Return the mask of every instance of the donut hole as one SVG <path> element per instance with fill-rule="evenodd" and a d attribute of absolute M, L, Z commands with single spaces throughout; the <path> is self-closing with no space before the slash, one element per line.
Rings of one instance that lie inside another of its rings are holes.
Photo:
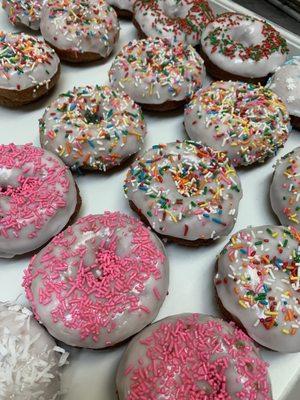
<path fill-rule="evenodd" d="M 160 0 L 158 3 L 164 14 L 171 19 L 185 19 L 193 5 L 192 6 L 192 2 L 189 4 L 182 4 L 182 2 L 179 2 L 175 0 Z"/>
<path fill-rule="evenodd" d="M 245 47 L 250 47 L 259 45 L 263 42 L 264 38 L 260 30 L 257 29 L 257 24 L 249 24 L 232 28 L 229 32 L 229 35 L 233 41 L 240 44 Z"/>

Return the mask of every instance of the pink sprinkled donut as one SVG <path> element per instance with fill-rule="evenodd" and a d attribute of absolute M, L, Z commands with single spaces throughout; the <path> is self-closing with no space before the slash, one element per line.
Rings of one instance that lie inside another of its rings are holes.
<path fill-rule="evenodd" d="M 194 314 L 179 314 L 164 319 L 148 327 L 133 339 L 122 357 L 117 374 L 117 389 L 120 400 L 166 400 L 182 400 L 186 399 L 193 400 L 272 400 L 271 388 L 268 376 L 267 365 L 260 357 L 258 350 L 254 345 L 250 338 L 233 324 L 206 315 Z"/>
<path fill-rule="evenodd" d="M 0 257 L 9 258 L 19 254 L 24 254 L 39 248 L 64 228 L 79 209 L 80 201 L 74 180 L 71 173 L 58 157 L 40 148 L 35 147 L 29 144 L 19 146 L 14 144 L 0 145 Z"/>
<path fill-rule="evenodd" d="M 24 285 L 27 297 L 31 304 L 36 317 L 55 338 L 73 346 L 91 348 L 104 348 L 121 342 L 141 330 L 155 318 L 166 296 L 168 287 L 168 261 L 162 244 L 156 236 L 140 222 L 134 218 L 117 212 L 99 215 L 90 215 L 80 219 L 73 225 L 57 236 L 40 252 L 32 259 L 24 277 Z"/>

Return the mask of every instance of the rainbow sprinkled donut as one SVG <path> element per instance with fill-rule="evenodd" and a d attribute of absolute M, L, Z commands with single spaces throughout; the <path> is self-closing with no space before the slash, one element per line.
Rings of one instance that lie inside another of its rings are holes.
<path fill-rule="evenodd" d="M 244 229 L 233 235 L 229 242 L 219 255 L 215 280 L 215 284 L 218 296 L 223 306 L 233 319 L 245 328 L 250 337 L 265 347 L 281 352 L 300 352 L 300 302 L 299 289 L 300 235 L 294 227 L 268 226 L 252 227 Z"/>
<path fill-rule="evenodd" d="M 208 71 L 211 76 L 220 80 L 237 80 L 255 83 L 265 83 L 269 74 L 273 73 L 279 65 L 283 64 L 287 57 L 288 49 L 286 41 L 277 30 L 266 22 L 253 17 L 237 13 L 226 13 L 220 15 L 206 26 L 202 33 L 200 49 L 200 53 L 204 60 Z"/>
<path fill-rule="evenodd" d="M 201 33 L 205 26 L 209 22 L 214 18 L 214 14 L 209 4 L 206 0 L 137 0 L 134 4 L 133 12 L 134 16 L 133 21 L 139 32 L 143 37 L 158 37 L 167 39 L 174 44 L 181 43 L 187 44 L 195 46 L 200 42 Z"/>
<path fill-rule="evenodd" d="M 69 345 L 96 349 L 111 346 L 123 341 L 148 325 L 156 316 L 168 291 L 168 261 L 162 244 L 156 236 L 137 219 L 117 212 L 99 215 L 90 215 L 82 218 L 53 239 L 49 244 L 32 259 L 25 273 L 23 285 L 36 318 L 43 323 L 51 335 Z"/>
<path fill-rule="evenodd" d="M 40 148 L 27 144 L 22 146 L 11 144 L 9 145 L 0 145 L 0 257 L 9 258 L 19 254 L 24 254 L 32 251 L 40 247 L 63 229 L 80 208 L 80 200 L 72 174 L 58 157 Z"/>
<path fill-rule="evenodd" d="M 127 44 L 116 57 L 113 62 L 109 74 L 110 82 L 113 87 L 123 90 L 136 102 L 140 104 L 145 108 L 157 111 L 164 111 L 180 107 L 187 101 L 194 91 L 202 86 L 205 75 L 205 69 L 202 60 L 193 47 L 181 44 L 173 45 L 166 39 L 154 38 L 139 40 L 135 40 Z"/>
<path fill-rule="evenodd" d="M 116 382 L 119 400 L 126 400 L 145 399 L 150 400 L 165 399 L 176 400 L 180 399 L 231 400 L 272 400 L 271 386 L 269 379 L 267 365 L 261 358 L 258 350 L 253 343 L 251 339 L 233 324 L 206 315 L 185 313 L 171 316 L 154 323 L 145 329 L 131 341 L 121 359 L 118 369 Z"/>
<path fill-rule="evenodd" d="M 60 74 L 60 62 L 54 51 L 42 40 L 30 35 L 23 34 L 7 33 L 0 31 L 0 104 L 13 107 L 20 106 L 32 102 L 48 92 L 57 82 Z"/>
<path fill-rule="evenodd" d="M 279 148 L 283 147 L 288 138 L 290 131 L 289 115 L 286 106 L 275 93 L 264 87 L 252 84 L 239 82 L 221 82 L 213 82 L 210 86 L 197 91 L 186 108 L 184 124 L 189 137 L 194 140 L 220 151 L 226 152 L 234 166 L 245 166 L 255 164 L 275 155 Z"/>
<path fill-rule="evenodd" d="M 9 20 L 12 24 L 17 26 L 19 25 L 28 27 L 33 30 L 39 30 L 40 26 L 40 22 L 41 12 L 43 0 L 2 0 L 2 8 L 7 12 Z"/>
<path fill-rule="evenodd" d="M 277 161 L 270 190 L 270 199 L 272 208 L 283 226 L 291 225 L 300 230 L 300 208 L 299 204 L 300 194 L 300 147 L 298 147 Z"/>
<path fill-rule="evenodd" d="M 76 88 L 60 95 L 46 110 L 40 121 L 40 139 L 42 147 L 56 154 L 63 160 L 65 164 L 76 170 L 79 168 L 104 171 L 120 165 L 127 159 L 141 149 L 146 133 L 146 126 L 139 106 L 134 103 L 129 96 L 108 86 L 87 86 Z"/>
<path fill-rule="evenodd" d="M 237 216 L 239 202 L 242 196 L 242 191 L 238 175 L 230 163 L 225 153 L 215 151 L 196 142 L 186 141 L 155 145 L 139 157 L 131 166 L 126 177 L 124 189 L 131 207 L 159 234 L 181 244 L 197 246 L 226 235 L 232 230 Z"/>
<path fill-rule="evenodd" d="M 95 61 L 109 56 L 119 36 L 119 25 L 116 13 L 104 0 L 47 0 L 42 10 L 40 30 L 45 40 L 54 48 L 61 59 L 75 63 Z"/>

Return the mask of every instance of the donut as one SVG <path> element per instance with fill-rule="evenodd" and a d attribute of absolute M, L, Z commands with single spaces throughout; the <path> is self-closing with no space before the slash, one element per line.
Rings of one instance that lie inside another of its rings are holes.
<path fill-rule="evenodd" d="M 42 0 L 2 0 L 2 7 L 8 15 L 9 20 L 11 24 L 18 26 L 24 26 L 36 31 L 40 29 L 40 18 L 42 6 Z"/>
<path fill-rule="evenodd" d="M 270 189 L 270 198 L 272 209 L 277 216 L 281 224 L 285 226 L 291 225 L 300 230 L 300 209 L 299 205 L 300 193 L 300 147 L 293 150 L 277 161 Z"/>
<path fill-rule="evenodd" d="M 300 233 L 293 227 L 287 227 L 267 225 L 263 226 L 246 228 L 233 235 L 229 242 L 221 252 L 217 262 L 217 273 L 215 277 L 215 285 L 219 300 L 224 308 L 231 316 L 237 322 L 245 329 L 250 337 L 263 346 L 279 352 L 300 352 L 300 313 L 299 278 L 298 269 L 300 257 Z"/>
<path fill-rule="evenodd" d="M 207 23 L 214 19 L 214 13 L 206 0 L 137 0 L 134 4 L 134 23 L 141 37 L 156 37 L 165 38 L 169 40 L 174 44 L 182 43 L 194 46 L 200 43 L 201 33 Z"/>
<path fill-rule="evenodd" d="M 71 219 L 76 216 L 81 204 L 79 193 L 71 173 L 58 157 L 40 148 L 35 147 L 30 144 L 22 145 L 8 144 L 10 145 L 0 145 L 0 257 L 7 258 L 28 253 L 39 248 L 65 227 Z"/>
<path fill-rule="evenodd" d="M 154 38 L 136 40 L 128 43 L 115 58 L 109 72 L 110 83 L 114 88 L 118 88 L 125 91 L 133 100 L 141 105 L 146 109 L 158 111 L 166 111 L 180 107 L 184 104 L 194 91 L 202 86 L 205 75 L 205 70 L 202 59 L 191 46 L 184 46 L 183 44 L 171 45 L 166 39 Z"/>
<path fill-rule="evenodd" d="M 191 141 L 185 141 L 166 144 L 155 145 L 138 158 L 131 166 L 127 174 L 124 187 L 125 193 L 131 207 L 161 236 L 181 244 L 192 246 L 198 246 L 202 244 L 208 244 L 212 241 L 228 234 L 233 228 L 237 215 L 239 203 L 242 196 L 242 191 L 239 178 L 225 154 Z"/>
<path fill-rule="evenodd" d="M 274 74 L 268 82 L 267 86 L 275 92 L 285 103 L 291 117 L 291 123 L 295 128 L 300 130 L 300 56 L 295 56 L 290 59 L 283 65 L 277 68 Z"/>
<path fill-rule="evenodd" d="M 156 236 L 140 222 L 134 218 L 118 212 L 107 212 L 101 215 L 90 215 L 82 218 L 56 237 L 32 259 L 29 266 L 25 272 L 23 285 L 36 317 L 55 338 L 72 346 L 97 349 L 116 345 L 141 330 L 155 318 L 163 302 L 168 290 L 168 261 L 162 244 Z"/>
<path fill-rule="evenodd" d="M 250 338 L 232 323 L 228 323 L 220 319 L 201 314 L 186 313 L 170 316 L 151 325 L 132 339 L 121 359 L 117 372 L 116 382 L 119 400 L 147 399 L 152 400 L 164 399 L 175 400 L 179 399 L 232 400 L 244 399 L 261 400 L 272 400 L 271 386 L 268 374 L 267 363 L 263 361 L 258 350 Z"/>
<path fill-rule="evenodd" d="M 6 399 L 21 400 L 52 400 L 60 398 L 61 390 L 60 372 L 61 368 L 67 361 L 68 353 L 63 349 L 57 346 L 55 342 L 39 324 L 34 319 L 30 310 L 18 304 L 4 303 L 0 301 L 0 398 L 4 400 Z"/>
<path fill-rule="evenodd" d="M 107 3 L 112 6 L 113 6 L 118 16 L 119 17 L 128 19 L 132 19 L 133 11 L 133 7 L 135 0 L 107 0 Z"/>
<path fill-rule="evenodd" d="M 34 101 L 47 93 L 57 83 L 60 73 L 60 64 L 59 59 L 53 50 L 42 40 L 30 35 L 13 33 L 6 33 L 0 30 L 0 105 L 12 107 L 17 107 Z"/>
<path fill-rule="evenodd" d="M 276 155 L 279 148 L 283 147 L 288 138 L 290 131 L 289 115 L 285 105 L 274 92 L 264 87 L 252 84 L 232 81 L 226 82 L 220 81 L 212 83 L 209 87 L 201 89 L 195 94 L 185 110 L 184 124 L 188 136 L 192 139 L 220 151 L 226 152 L 233 165 L 237 167 L 251 165 L 264 162 L 268 158 Z"/>
<path fill-rule="evenodd" d="M 110 55 L 119 36 L 119 24 L 116 13 L 104 0 L 88 0 L 84 1 L 78 0 L 46 0 L 45 4 L 42 10 L 40 30 L 45 40 L 54 48 L 61 59 L 70 62 L 75 63 L 90 62 L 106 58 Z"/>
<path fill-rule="evenodd" d="M 265 21 L 260 20 L 253 17 L 237 13 L 228 12 L 220 15 L 211 22 L 210 21 L 202 32 L 201 43 L 198 50 L 205 62 L 206 67 L 209 74 L 216 79 L 221 80 L 235 80 L 253 83 L 265 83 L 269 75 L 275 71 L 277 67 L 285 62 L 289 50 L 286 41 L 277 30 Z"/>
<path fill-rule="evenodd" d="M 108 86 L 87 86 L 77 88 L 62 94 L 48 107 L 40 121 L 40 139 L 42 147 L 56 154 L 70 167 L 75 170 L 82 169 L 105 171 L 119 165 L 141 149 L 146 133 L 146 126 L 139 106 L 134 103 L 129 96 Z"/>

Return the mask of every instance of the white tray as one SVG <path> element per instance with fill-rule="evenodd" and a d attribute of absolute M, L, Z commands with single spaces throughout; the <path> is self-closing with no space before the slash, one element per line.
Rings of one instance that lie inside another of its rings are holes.
<path fill-rule="evenodd" d="M 166 245 L 170 261 L 170 281 L 169 294 L 162 307 L 157 319 L 181 312 L 198 312 L 219 315 L 214 296 L 213 279 L 215 257 L 226 243 L 226 239 L 210 246 L 197 249 L 182 247 L 172 244 Z M 64 369 L 63 385 L 67 392 L 64 400 L 116 400 L 114 380 L 116 368 L 124 348 L 123 346 L 112 350 L 96 351 L 70 349 L 70 365 Z M 35 104 L 24 107 L 19 110 L 0 109 L 0 142 L 21 144 L 31 142 L 39 146 L 38 133 L 38 119 L 42 114 L 45 106 L 61 92 L 71 89 L 74 85 L 97 84 L 104 84 L 108 82 L 107 74 L 112 60 L 112 56 L 104 65 L 75 67 L 63 65 L 61 80 L 52 94 Z M 275 159 L 271 159 L 262 166 L 240 172 L 244 192 L 234 232 L 249 225 L 277 224 L 271 212 L 268 197 L 269 184 Z M 123 194 L 122 185 L 126 170 L 110 175 L 89 175 L 76 178 L 83 202 L 80 217 L 89 213 L 101 213 L 105 210 L 117 210 L 132 213 Z M 262 349 L 262 355 L 270 364 L 270 372 L 273 389 L 274 400 L 283 400 L 300 373 L 300 354 L 284 355 Z M 182 123 L 183 119 L 182 111 L 166 114 L 145 114 L 148 132 L 145 148 L 149 148 L 151 145 L 186 138 Z M 14 300 L 19 296 L 19 301 L 25 301 L 21 285 L 23 273 L 29 262 L 28 256 L 10 260 L 0 260 L 0 300 Z M 122 21 L 120 40 L 114 54 L 128 41 L 136 37 L 136 32 L 131 23 Z M 231 2 L 226 0 L 212 0 L 217 12 L 228 10 L 237 10 L 250 14 L 254 14 Z M 300 38 L 285 30 L 281 29 L 288 41 L 293 54 L 300 53 Z M 300 132 L 293 132 L 284 149 L 280 151 L 278 157 L 298 146 Z M 11 31 L 17 30 L 7 23 L 5 12 L 0 12 L 0 29 Z"/>

